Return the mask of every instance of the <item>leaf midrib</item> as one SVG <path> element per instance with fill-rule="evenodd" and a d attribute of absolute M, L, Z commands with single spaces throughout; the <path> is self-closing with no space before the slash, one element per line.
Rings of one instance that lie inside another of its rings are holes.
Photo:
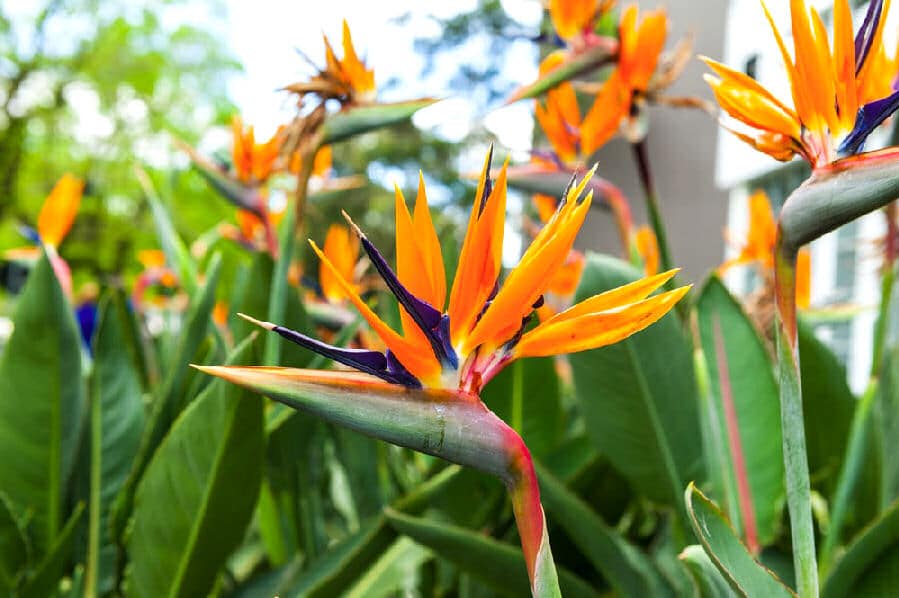
<path fill-rule="evenodd" d="M 667 437 L 661 424 L 650 390 L 634 348 L 632 339 L 623 340 L 631 362 L 636 365 L 634 369 L 641 399 L 648 414 L 657 444 L 662 455 L 665 471 L 672 490 L 671 497 L 675 503 L 682 504 L 679 498 L 681 481 L 678 475 L 676 464 L 671 453 Z"/>

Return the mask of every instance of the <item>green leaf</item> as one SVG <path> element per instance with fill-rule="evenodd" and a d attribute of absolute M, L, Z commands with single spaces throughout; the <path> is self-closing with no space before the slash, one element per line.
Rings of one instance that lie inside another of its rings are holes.
<path fill-rule="evenodd" d="M 575 53 L 568 53 L 565 61 L 530 84 L 517 89 L 506 103 L 511 103 L 523 99 L 535 98 L 564 82 L 589 73 L 612 61 L 615 55 L 615 50 L 617 46 L 603 38 L 603 42 L 589 49 Z"/>
<path fill-rule="evenodd" d="M 27 560 L 27 546 L 25 538 L 15 519 L 4 495 L 0 494 L 0 591 L 9 591 L 15 586 Z"/>
<path fill-rule="evenodd" d="M 293 596 L 320 597 L 336 596 L 342 593 L 357 579 L 363 576 L 396 539 L 396 531 L 386 523 L 384 516 L 378 516 L 366 524 L 358 531 L 348 536 L 311 563 L 305 572 L 281 594 Z"/>
<path fill-rule="evenodd" d="M 700 338 L 706 360 L 720 437 L 725 440 L 728 486 L 733 503 L 728 505 L 731 521 L 738 522 L 737 529 L 745 538 L 747 521 L 750 515 L 754 521 L 760 545 L 770 544 L 776 537 L 785 495 L 779 396 L 770 357 L 752 322 L 718 277 L 713 275 L 704 286 L 697 302 L 697 309 Z M 740 474 L 746 477 L 752 509 L 751 514 L 746 512 L 750 505 L 741 504 L 738 491 Z M 744 465 L 743 472 L 737 469 L 736 451 L 741 452 Z M 729 386 L 730 393 L 723 392 Z M 726 368 L 726 379 L 722 374 Z"/>
<path fill-rule="evenodd" d="M 533 455 L 543 456 L 553 449 L 563 435 L 564 423 L 560 400 L 559 383 L 554 357 L 545 357 L 517 361 L 504 369 L 486 386 L 481 396 L 484 403 L 521 435 Z"/>
<path fill-rule="evenodd" d="M 895 590 L 899 585 L 899 502 L 892 505 L 878 520 L 863 531 L 847 549 L 844 555 L 831 570 L 823 585 L 822 598 L 837 598 L 863 596 L 889 596 L 895 594 Z"/>
<path fill-rule="evenodd" d="M 73 511 L 68 521 L 57 537 L 44 558 L 34 571 L 27 578 L 19 595 L 22 598 L 43 598 L 53 595 L 64 572 L 65 567 L 72 551 L 75 537 L 75 533 L 84 511 L 84 503 L 79 503 Z"/>
<path fill-rule="evenodd" d="M 893 453 L 899 444 L 899 347 L 894 347 L 886 352 L 881 373 L 880 389 L 877 398 L 877 417 L 875 421 L 879 421 L 880 427 L 879 439 L 882 455 L 887 456 Z M 885 457 L 882 461 L 881 484 L 881 501 L 884 506 L 899 497 L 899 461 Z"/>
<path fill-rule="evenodd" d="M 728 598 L 736 595 L 700 545 L 689 545 L 682 551 L 679 557 L 686 565 L 696 584 L 701 598 Z"/>
<path fill-rule="evenodd" d="M 199 596 L 208 594 L 228 555 L 241 541 L 252 515 L 261 480 L 264 440 L 262 402 L 231 385 L 218 381 L 208 387 L 181 415 L 153 457 L 135 495 L 133 524 L 126 542 L 131 564 L 126 581 L 128 593 L 134 596 Z M 235 349 L 230 361 L 241 361 L 249 355 L 251 339 Z"/>
<path fill-rule="evenodd" d="M 90 426 L 91 448 L 91 486 L 89 510 L 89 542 L 88 565 L 86 573 L 87 595 L 112 591 L 116 572 L 117 548 L 109 536 L 108 515 L 113 501 L 126 480 L 137 452 L 144 421 L 144 410 L 140 380 L 128 352 L 123 350 L 128 314 L 124 297 L 120 292 L 106 298 L 101 307 L 94 346 L 95 358 L 91 389 L 91 417 Z"/>
<path fill-rule="evenodd" d="M 636 490 L 651 499 L 674 505 L 681 505 L 682 491 L 688 480 L 700 476 L 702 447 L 691 350 L 676 316 L 669 314 L 648 328 L 614 345 L 572 355 L 570 359 L 573 369 L 576 394 L 585 420 L 587 431 L 597 448 L 632 484 Z M 642 273 L 621 260 L 589 253 L 576 298 L 580 300 L 640 278 Z"/>
<path fill-rule="evenodd" d="M 582 553 L 605 578 L 619 595 L 637 597 L 666 595 L 669 591 L 647 556 L 621 536 L 615 529 L 609 526 L 586 504 L 543 466 L 536 463 L 543 505 L 549 515 L 550 522 L 558 523 Z"/>
<path fill-rule="evenodd" d="M 438 555 L 448 560 L 473 577 L 502 595 L 511 596 L 525 596 L 531 593 L 523 554 L 520 549 L 463 528 L 418 517 L 410 516 L 388 508 L 385 513 L 390 524 L 398 531 L 432 550 Z M 569 598 L 581 596 L 595 596 L 597 591 L 572 573 L 559 569 L 558 576 L 563 595 Z"/>
<path fill-rule="evenodd" d="M 687 488 L 685 495 L 685 501 L 693 530 L 709 557 L 733 589 L 740 595 L 748 597 L 763 596 L 769 598 L 794 596 L 793 592 L 786 587 L 774 574 L 754 559 L 735 534 L 733 529 L 717 506 L 702 494 L 691 482 Z"/>
<path fill-rule="evenodd" d="M 328 117 L 322 128 L 322 144 L 330 144 L 346 140 L 354 136 L 388 126 L 400 123 L 411 118 L 413 114 L 419 110 L 435 103 L 440 100 L 430 98 L 396 103 L 364 105 L 349 108 Z"/>
<path fill-rule="evenodd" d="M 269 595 L 337 596 L 367 571 L 371 564 L 375 562 L 396 539 L 396 531 L 389 525 L 383 514 L 379 514 L 363 524 L 360 529 L 339 541 L 310 563 L 306 569 L 298 574 L 295 567 L 286 564 L 279 580 L 271 582 Z M 451 466 L 422 483 L 393 504 L 406 513 L 418 513 L 438 499 L 447 496 L 447 491 L 460 481 L 460 468 Z"/>
<path fill-rule="evenodd" d="M 408 595 L 416 591 L 417 574 L 420 567 L 432 557 L 431 552 L 407 538 L 401 538 L 390 547 L 377 562 L 372 565 L 361 579 L 352 586 L 346 594 L 347 598 L 381 598 L 387 596 Z"/>
<path fill-rule="evenodd" d="M 155 227 L 160 246 L 165 254 L 167 263 L 174 267 L 178 274 L 180 283 L 192 298 L 197 290 L 197 270 L 188 250 L 178 235 L 166 208 L 157 194 L 150 178 L 143 169 L 137 168 L 136 174 L 143 189 L 152 214 Z"/>
<path fill-rule="evenodd" d="M 66 488 L 79 442 L 84 404 L 83 382 L 81 375 L 81 340 L 70 306 L 61 289 L 48 259 L 44 255 L 30 274 L 13 318 L 14 329 L 0 362 L 0 464 L 0 486 L 15 513 L 30 513 L 31 540 L 37 556 L 43 555 L 59 535 L 66 502 Z"/>
<path fill-rule="evenodd" d="M 846 450 L 853 411 L 857 401 L 848 386 L 845 369 L 834 354 L 815 336 L 812 328 L 799 321 L 799 348 L 800 354 L 806 440 L 810 473 L 813 480 L 824 478 L 830 482 L 825 489 L 830 490 L 835 482 L 840 470 Z"/>
<path fill-rule="evenodd" d="M 220 270 L 220 260 L 215 257 L 210 262 L 205 286 L 194 297 L 185 320 L 182 332 L 170 363 L 172 364 L 158 394 L 154 399 L 151 414 L 143 433 L 139 449 L 130 475 L 115 501 L 112 514 L 113 535 L 120 538 L 131 513 L 134 491 L 152 456 L 175 419 L 191 398 L 186 395 L 189 365 L 207 334 L 215 301 L 215 291 Z"/>

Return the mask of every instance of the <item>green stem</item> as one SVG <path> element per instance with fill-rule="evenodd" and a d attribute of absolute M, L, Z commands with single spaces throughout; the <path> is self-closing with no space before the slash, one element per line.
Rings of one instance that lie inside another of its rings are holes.
<path fill-rule="evenodd" d="M 832 502 L 833 506 L 828 531 L 824 538 L 822 549 L 820 567 L 823 576 L 829 568 L 834 551 L 839 543 L 844 522 L 857 483 L 864 467 L 865 451 L 868 439 L 869 417 L 879 386 L 877 378 L 872 377 L 866 390 L 854 411 L 846 454 L 840 473 Z"/>
<path fill-rule="evenodd" d="M 818 596 L 818 578 L 811 504 L 809 475 L 802 405 L 800 369 L 796 314 L 795 287 L 797 250 L 783 245 L 782 231 L 779 225 L 775 257 L 776 340 L 782 427 L 787 503 L 791 526 L 794 563 L 798 595 L 802 598 L 814 598 Z"/>
<path fill-rule="evenodd" d="M 292 200 L 288 202 L 279 234 L 279 251 L 272 278 L 268 309 L 268 320 L 275 323 L 281 323 L 285 321 L 287 294 L 290 290 L 288 280 L 289 267 L 295 251 L 296 237 L 301 233 L 308 189 L 308 183 L 312 173 L 316 148 L 312 143 L 312 150 L 302 152 L 300 171 L 297 178 L 297 187 Z M 280 365 L 282 340 L 276 335 L 266 335 L 262 362 L 269 365 Z"/>
<path fill-rule="evenodd" d="M 658 204 L 658 198 L 653 181 L 645 139 L 631 145 L 633 150 L 644 195 L 646 207 L 651 226 L 658 242 L 661 268 L 663 272 L 669 270 L 674 266 L 667 238 L 667 234 Z M 672 289 L 674 284 L 670 282 Z"/>

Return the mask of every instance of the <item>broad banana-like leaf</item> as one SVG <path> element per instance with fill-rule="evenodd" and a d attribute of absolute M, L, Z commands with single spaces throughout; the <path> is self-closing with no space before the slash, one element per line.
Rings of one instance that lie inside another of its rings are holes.
<path fill-rule="evenodd" d="M 160 246 L 165 254 L 167 262 L 175 268 L 179 276 L 179 282 L 192 298 L 197 287 L 197 270 L 188 250 L 177 233 L 168 211 L 158 195 L 148 174 L 143 169 L 137 168 L 136 175 L 143 189 L 152 214 L 153 220 Z"/>
<path fill-rule="evenodd" d="M 407 515 L 389 508 L 384 511 L 390 524 L 400 532 L 454 563 L 461 569 L 505 596 L 525 596 L 529 593 L 527 573 L 523 565 L 524 560 L 520 550 L 479 533 L 452 525 Z M 579 577 L 562 569 L 559 573 L 559 581 L 564 597 L 597 596 L 597 591 Z"/>
<path fill-rule="evenodd" d="M 435 103 L 440 100 L 432 98 L 425 98 L 416 100 L 395 103 L 363 105 L 350 108 L 329 116 L 322 127 L 322 144 L 329 144 L 344 141 L 354 136 L 388 126 L 400 123 L 410 118 L 419 110 Z"/>
<path fill-rule="evenodd" d="M 609 63 L 614 59 L 618 49 L 618 41 L 609 37 L 602 37 L 597 44 L 582 52 L 570 53 L 563 62 L 540 77 L 535 81 L 516 90 L 506 103 L 510 104 L 522 99 L 535 98 L 564 82 L 588 73 Z"/>
<path fill-rule="evenodd" d="M 209 594 L 230 552 L 240 544 L 252 515 L 261 479 L 265 438 L 261 403 L 234 386 L 216 380 L 180 415 L 150 461 L 135 493 L 133 519 L 127 539 L 127 550 L 131 560 L 126 581 L 127 593 L 132 596 L 204 596 Z M 252 338 L 248 338 L 234 350 L 228 360 L 239 363 L 250 357 Z"/>
<path fill-rule="evenodd" d="M 723 438 L 727 452 L 723 459 L 729 465 L 723 475 L 728 484 L 730 501 L 728 512 L 737 529 L 751 546 L 757 542 L 763 546 L 772 543 L 777 533 L 785 495 L 779 397 L 771 359 L 753 324 L 738 301 L 733 297 L 717 276 L 712 276 L 703 287 L 697 303 L 699 337 L 708 367 L 719 435 Z"/>
<path fill-rule="evenodd" d="M 44 255 L 30 273 L 13 318 L 14 329 L 0 361 L 0 488 L 16 516 L 29 514 L 31 547 L 36 558 L 42 558 L 57 539 L 66 516 L 67 488 L 81 431 L 84 397 L 81 373 L 81 340 L 70 305 L 65 297 L 49 260 Z"/>
<path fill-rule="evenodd" d="M 221 260 L 215 254 L 208 267 L 206 285 L 193 297 L 176 351 L 171 360 L 172 365 L 154 401 L 151 413 L 145 427 L 131 473 L 116 498 L 111 511 L 111 526 L 116 537 L 121 537 L 131 513 L 135 489 L 151 458 L 175 419 L 192 397 L 186 393 L 188 363 L 197 351 L 206 335 L 211 322 L 211 316 L 215 301 L 215 290 L 218 282 Z"/>
<path fill-rule="evenodd" d="M 824 583 L 822 594 L 823 598 L 841 598 L 853 596 L 891 596 L 899 585 L 899 502 L 896 502 L 874 523 L 865 530 L 847 549 L 842 557 L 831 570 Z"/>
<path fill-rule="evenodd" d="M 747 548 L 741 542 L 719 508 L 701 493 L 691 482 L 688 486 L 685 495 L 685 502 L 693 530 L 709 557 L 732 588 L 739 595 L 748 597 L 763 596 L 770 598 L 789 598 L 796 595 L 772 573 L 751 556 Z"/>

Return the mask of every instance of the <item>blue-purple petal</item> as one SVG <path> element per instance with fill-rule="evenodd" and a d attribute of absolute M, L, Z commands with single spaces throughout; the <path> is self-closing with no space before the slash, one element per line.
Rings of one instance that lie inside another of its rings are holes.
<path fill-rule="evenodd" d="M 29 226 L 21 223 L 18 227 L 18 232 L 27 240 L 35 245 L 41 245 L 42 243 L 40 236 L 37 230 Z"/>
<path fill-rule="evenodd" d="M 841 144 L 839 151 L 844 154 L 853 154 L 858 152 L 867 138 L 882 122 L 899 109 L 899 91 L 885 98 L 866 104 L 859 109 L 854 128 Z"/>
<path fill-rule="evenodd" d="M 361 349 L 351 349 L 336 347 L 290 329 L 280 326 L 275 326 L 272 330 L 281 336 L 307 349 L 340 363 L 367 373 L 384 378 L 382 374 L 386 374 L 388 362 L 385 355 L 377 351 Z"/>
<path fill-rule="evenodd" d="M 870 51 L 873 40 L 882 14 L 883 0 L 871 0 L 869 4 L 864 20 L 856 35 L 855 40 L 856 71 L 857 75 L 861 70 Z"/>
<path fill-rule="evenodd" d="M 443 316 L 441 312 L 426 302 L 413 295 L 399 280 L 383 256 L 371 242 L 363 235 L 359 233 L 360 238 L 363 248 L 374 266 L 402 307 L 410 316 L 428 340 L 436 357 L 443 363 L 452 363 L 457 362 L 453 351 L 447 352 L 445 347 L 439 336 L 437 331 Z"/>

